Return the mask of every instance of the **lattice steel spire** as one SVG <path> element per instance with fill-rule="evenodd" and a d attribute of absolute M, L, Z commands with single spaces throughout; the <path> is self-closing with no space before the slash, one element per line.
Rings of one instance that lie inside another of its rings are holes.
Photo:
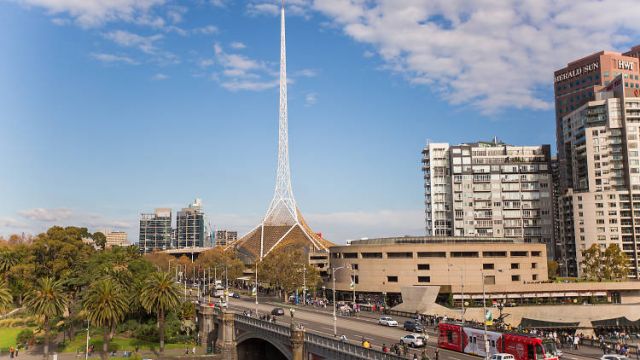
<path fill-rule="evenodd" d="M 284 0 L 281 9 L 281 43 L 280 66 L 280 94 L 279 117 L 278 165 L 275 191 L 274 196 L 263 222 L 264 225 L 293 225 L 298 223 L 298 219 L 296 203 L 293 195 L 290 177 L 290 171 L 288 147 L 288 126 L 287 93 L 286 58 L 285 21 Z"/>

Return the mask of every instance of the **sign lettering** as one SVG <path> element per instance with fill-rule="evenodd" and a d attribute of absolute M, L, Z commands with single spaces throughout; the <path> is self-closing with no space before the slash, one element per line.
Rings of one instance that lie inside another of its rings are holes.
<path fill-rule="evenodd" d="M 634 70 L 634 63 L 631 61 L 618 60 L 618 69 L 629 70 Z"/>
<path fill-rule="evenodd" d="M 596 61 L 590 64 L 584 65 L 580 67 L 575 68 L 560 74 L 555 77 L 554 81 L 555 83 L 570 79 L 584 74 L 592 72 L 599 69 L 599 62 Z"/>

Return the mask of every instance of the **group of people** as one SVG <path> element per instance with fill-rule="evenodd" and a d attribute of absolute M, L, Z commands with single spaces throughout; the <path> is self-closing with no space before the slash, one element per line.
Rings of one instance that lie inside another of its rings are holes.
<path fill-rule="evenodd" d="M 19 349 L 18 347 L 10 346 L 9 351 L 10 358 L 18 357 Z"/>

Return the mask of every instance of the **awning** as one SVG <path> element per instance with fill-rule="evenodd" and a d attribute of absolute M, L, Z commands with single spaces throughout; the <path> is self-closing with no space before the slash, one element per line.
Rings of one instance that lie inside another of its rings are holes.
<path fill-rule="evenodd" d="M 248 276 L 244 276 L 236 278 L 236 280 L 245 281 L 254 281 L 255 279 L 255 278 Z"/>
<path fill-rule="evenodd" d="M 520 325 L 520 327 L 527 328 L 577 328 L 580 322 L 560 322 L 540 320 L 526 318 L 522 318 Z"/>
<path fill-rule="evenodd" d="M 636 327 L 640 328 L 640 319 L 635 321 L 630 320 L 625 317 L 620 317 L 616 318 L 593 321 L 591 322 L 594 328 L 597 327 Z"/>

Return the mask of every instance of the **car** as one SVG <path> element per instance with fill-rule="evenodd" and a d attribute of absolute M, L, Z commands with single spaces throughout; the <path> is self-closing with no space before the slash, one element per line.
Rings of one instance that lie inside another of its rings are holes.
<path fill-rule="evenodd" d="M 423 336 L 420 334 L 410 334 L 403 336 L 400 340 L 400 344 L 406 344 L 410 347 L 421 347 L 426 345 Z"/>
<path fill-rule="evenodd" d="M 601 356 L 600 360 L 629 360 L 629 358 L 627 356 L 614 354 L 607 354 L 602 356 Z"/>
<path fill-rule="evenodd" d="M 405 331 L 418 332 L 422 332 L 424 329 L 421 323 L 416 320 L 408 320 L 404 322 L 403 327 Z"/>
<path fill-rule="evenodd" d="M 507 353 L 496 353 L 491 356 L 490 360 L 513 360 L 515 359 L 514 355 Z"/>
<path fill-rule="evenodd" d="M 277 307 L 275 308 L 273 308 L 271 312 L 271 315 L 278 316 L 283 316 L 285 313 L 283 308 Z"/>
<path fill-rule="evenodd" d="M 379 318 L 378 323 L 380 325 L 382 325 L 392 327 L 397 327 L 398 325 L 397 321 L 393 320 L 391 317 L 387 316 L 383 316 Z"/>
<path fill-rule="evenodd" d="M 231 294 L 232 298 L 239 299 L 240 299 L 240 294 L 235 292 Z"/>

